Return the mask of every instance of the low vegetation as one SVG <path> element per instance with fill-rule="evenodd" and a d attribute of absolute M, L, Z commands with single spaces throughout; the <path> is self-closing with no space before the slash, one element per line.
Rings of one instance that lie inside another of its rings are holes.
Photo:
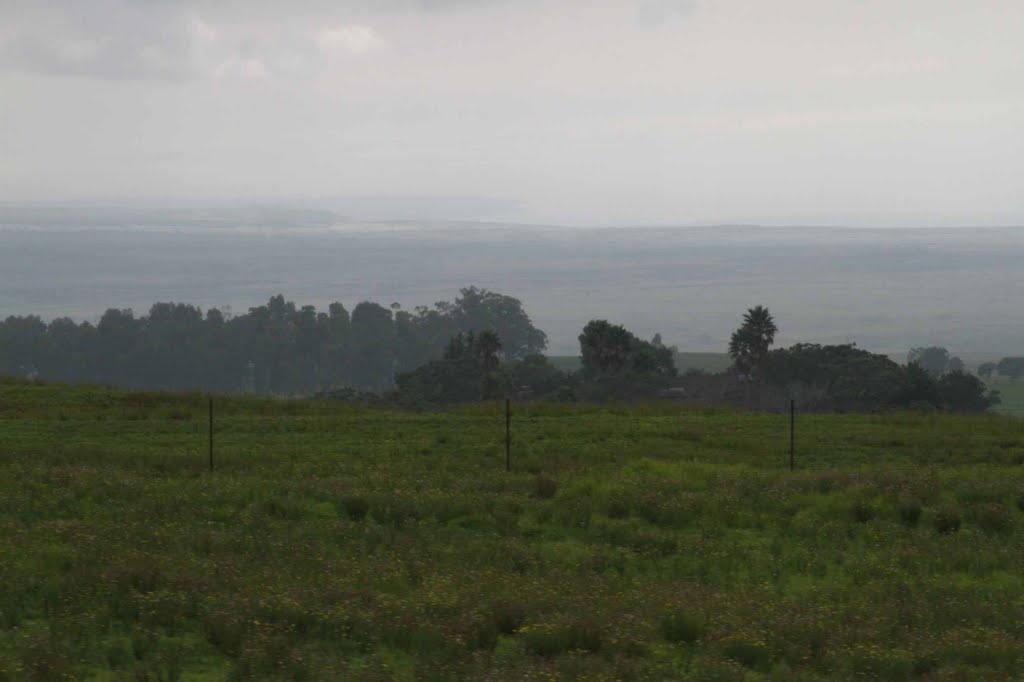
<path fill-rule="evenodd" d="M 788 416 L 672 407 L 513 406 L 513 471 L 504 471 L 504 414 L 493 402 L 442 412 L 397 411 L 318 401 L 217 398 L 215 472 L 207 472 L 205 398 L 6 381 L 0 392 L 0 679 L 345 679 L 349 680 L 478 679 L 1020 679 L 1024 674 L 1024 427 L 1010 417 L 908 413 L 799 416 L 796 471 L 788 471 Z"/>

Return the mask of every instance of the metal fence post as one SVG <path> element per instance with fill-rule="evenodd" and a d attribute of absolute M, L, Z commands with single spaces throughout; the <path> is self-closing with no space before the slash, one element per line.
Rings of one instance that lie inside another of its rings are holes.
<path fill-rule="evenodd" d="M 795 400 L 791 398 L 790 411 L 790 470 L 793 471 L 795 467 Z"/>
<path fill-rule="evenodd" d="M 214 467 L 214 417 L 213 398 L 210 396 L 208 406 L 208 422 L 209 428 L 208 432 L 209 454 L 209 470 L 212 474 Z"/>

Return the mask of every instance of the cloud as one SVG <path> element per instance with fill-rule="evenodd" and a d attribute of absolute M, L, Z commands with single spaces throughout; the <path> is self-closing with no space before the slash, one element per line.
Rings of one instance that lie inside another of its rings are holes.
<path fill-rule="evenodd" d="M 645 28 L 653 28 L 690 15 L 697 11 L 697 0 L 641 0 L 635 10 L 635 22 L 638 27 Z"/>
<path fill-rule="evenodd" d="M 355 24 L 323 30 L 316 35 L 317 42 L 323 51 L 329 55 L 341 50 L 357 56 L 383 48 L 385 44 L 373 29 L 367 26 Z"/>
<path fill-rule="evenodd" d="M 226 78 L 235 77 L 261 79 L 269 77 L 270 73 L 265 64 L 260 59 L 233 57 L 224 61 L 214 69 L 213 76 L 220 78 Z"/>
<path fill-rule="evenodd" d="M 4 17 L 8 27 L 0 47 L 0 64 L 28 72 L 62 75 L 79 75 L 110 79 L 179 79 L 188 77 L 198 70 L 202 47 L 212 39 L 212 29 L 184 7 L 171 3 L 139 4 L 121 1 L 109 1 L 92 4 L 79 3 L 62 6 L 53 2 L 27 6 Z"/>
<path fill-rule="evenodd" d="M 94 3 L 64 3 L 54 0 L 37 3 L 0 4 L 0 67 L 41 75 L 75 76 L 107 80 L 187 80 L 206 77 L 263 78 L 275 76 L 291 78 L 302 72 L 312 73 L 339 59 L 362 56 L 383 49 L 387 44 L 373 27 L 359 22 L 335 22 L 347 12 L 336 12 L 327 22 L 324 15 L 299 11 L 282 14 L 255 5 L 247 17 L 214 5 L 173 0 L 142 2 L 135 0 L 98 0 Z"/>

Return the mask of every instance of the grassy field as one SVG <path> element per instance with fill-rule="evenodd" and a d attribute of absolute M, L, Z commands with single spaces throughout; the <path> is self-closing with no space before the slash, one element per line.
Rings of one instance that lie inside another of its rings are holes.
<path fill-rule="evenodd" d="M 395 412 L 299 401 L 217 399 L 216 472 L 206 471 L 206 406 L 201 396 L 171 396 L 0 382 L 0 679 L 201 680 L 242 679 L 446 680 L 469 679 L 880 679 L 1008 680 L 1024 678 L 1024 422 L 1007 418 L 904 414 L 801 416 L 797 431 L 797 471 L 788 471 L 786 416 L 672 408 L 521 407 L 513 415 L 513 472 L 504 471 L 503 414 L 492 404 L 440 413 Z"/>
<path fill-rule="evenodd" d="M 674 356 L 676 366 L 680 373 L 684 373 L 688 370 L 700 370 L 711 373 L 716 373 L 726 370 L 731 364 L 731 358 L 727 353 L 704 352 L 678 352 Z M 578 356 L 549 356 L 548 359 L 554 366 L 563 371 L 577 371 L 580 367 L 580 360 Z"/>

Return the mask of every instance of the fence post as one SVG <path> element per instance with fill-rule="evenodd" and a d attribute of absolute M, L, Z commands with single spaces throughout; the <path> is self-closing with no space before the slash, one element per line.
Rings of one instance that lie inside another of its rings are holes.
<path fill-rule="evenodd" d="M 510 425 L 511 421 L 510 402 L 510 398 L 506 396 L 505 403 L 505 438 L 506 460 L 506 471 L 511 472 L 511 438 Z"/>
<path fill-rule="evenodd" d="M 795 400 L 791 398 L 790 411 L 790 470 L 793 471 L 795 467 Z"/>
<path fill-rule="evenodd" d="M 209 470 L 212 474 L 214 467 L 214 417 L 213 398 L 210 396 L 208 406 L 208 432 L 209 454 Z"/>

